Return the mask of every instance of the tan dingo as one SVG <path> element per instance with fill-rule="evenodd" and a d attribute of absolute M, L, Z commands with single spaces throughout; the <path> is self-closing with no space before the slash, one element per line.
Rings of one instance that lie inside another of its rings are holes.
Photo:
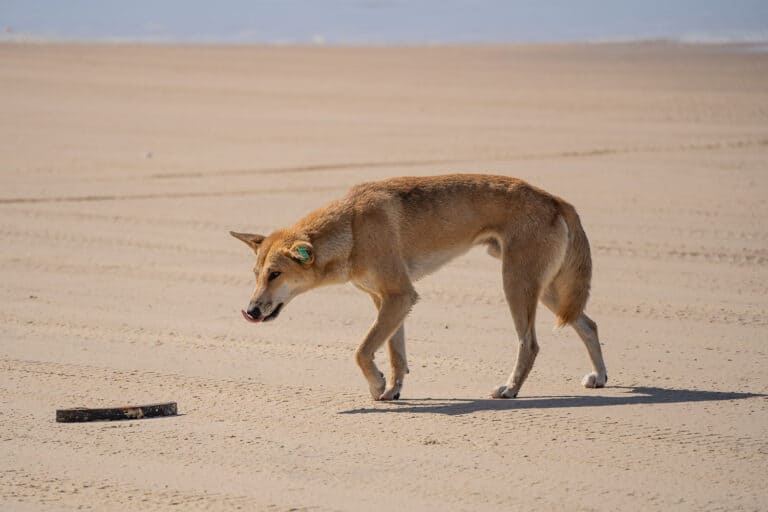
<path fill-rule="evenodd" d="M 273 321 L 292 298 L 315 287 L 349 281 L 371 296 L 379 314 L 354 355 L 375 400 L 398 400 L 407 368 L 403 322 L 418 298 L 413 283 L 477 244 L 486 244 L 489 253 L 502 261 L 503 286 L 520 343 L 515 368 L 506 383 L 492 391 L 493 398 L 515 398 L 530 371 L 539 350 L 534 328 L 536 308 L 539 300 L 555 313 L 559 325 L 571 324 L 585 344 L 594 369 L 581 382 L 586 387 L 603 387 L 608 380 L 595 324 L 584 312 L 590 289 L 591 263 L 589 244 L 575 209 L 567 202 L 516 178 L 485 175 L 449 175 L 429 177 L 404 177 L 357 185 L 344 197 L 308 215 L 290 227 L 276 231 L 268 236 L 230 232 L 256 251 L 256 287 L 244 316 L 249 322 Z M 389 387 L 374 361 L 374 353 L 387 341 L 392 369 Z"/>

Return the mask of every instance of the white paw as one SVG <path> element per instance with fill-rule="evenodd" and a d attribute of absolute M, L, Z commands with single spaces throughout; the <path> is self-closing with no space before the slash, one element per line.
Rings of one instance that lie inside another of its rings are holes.
<path fill-rule="evenodd" d="M 398 400 L 400 397 L 400 390 L 396 388 L 391 388 L 386 390 L 383 394 L 380 395 L 379 400 L 383 401 L 387 401 Z"/>
<path fill-rule="evenodd" d="M 514 398 L 517 396 L 517 392 L 506 386 L 500 386 L 493 390 L 490 396 L 495 399 L 501 399 Z"/>
<path fill-rule="evenodd" d="M 372 398 L 377 401 L 383 399 L 382 396 L 385 390 L 386 386 L 386 381 L 381 372 L 375 382 L 369 382 L 369 388 Z"/>
<path fill-rule="evenodd" d="M 600 388 L 604 387 L 607 381 L 607 375 L 600 376 L 595 372 L 591 372 L 583 377 L 581 384 L 586 388 Z"/>

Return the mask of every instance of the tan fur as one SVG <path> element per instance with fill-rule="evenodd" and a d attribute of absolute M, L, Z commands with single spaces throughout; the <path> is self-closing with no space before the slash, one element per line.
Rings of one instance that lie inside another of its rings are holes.
<path fill-rule="evenodd" d="M 501 260 L 504 290 L 519 340 L 517 363 L 506 384 L 493 390 L 494 398 L 514 398 L 530 371 L 539 349 L 534 329 L 536 308 L 539 299 L 556 314 L 558 325 L 572 325 L 586 345 L 595 370 L 583 378 L 586 387 L 603 387 L 607 379 L 595 323 L 583 313 L 590 292 L 591 260 L 588 241 L 574 207 L 563 200 L 515 178 L 485 175 L 449 175 L 429 177 L 404 177 L 357 185 L 344 197 L 308 215 L 290 227 L 276 231 L 268 236 L 231 233 L 256 251 L 256 288 L 244 316 L 251 321 L 273 320 L 287 302 L 300 293 L 319 286 L 349 281 L 370 295 L 379 313 L 355 354 L 374 400 L 398 399 L 407 369 L 403 321 L 419 298 L 412 283 L 478 244 L 487 244 L 489 254 Z M 387 341 L 392 367 L 389 386 L 374 362 L 374 353 Z"/>

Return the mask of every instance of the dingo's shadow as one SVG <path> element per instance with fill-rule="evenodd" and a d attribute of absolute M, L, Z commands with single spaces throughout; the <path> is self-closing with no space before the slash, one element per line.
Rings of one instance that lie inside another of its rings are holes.
<path fill-rule="evenodd" d="M 623 405 L 679 403 L 735 400 L 758 397 L 768 398 L 768 395 L 749 393 L 709 391 L 678 389 L 667 389 L 655 387 L 644 387 L 610 386 L 607 390 L 616 389 L 626 390 L 619 396 L 599 396 L 589 395 L 581 396 L 521 397 L 514 399 L 441 399 L 429 398 L 383 402 L 375 407 L 355 409 L 339 412 L 339 414 L 394 413 L 430 413 L 450 415 L 462 415 L 482 411 L 500 411 L 507 410 L 610 406 Z"/>

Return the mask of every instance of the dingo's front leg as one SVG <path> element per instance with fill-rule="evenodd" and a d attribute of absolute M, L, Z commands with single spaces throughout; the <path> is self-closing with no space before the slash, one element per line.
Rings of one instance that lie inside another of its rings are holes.
<path fill-rule="evenodd" d="M 408 370 L 405 349 L 405 341 L 404 326 L 402 323 L 393 336 L 388 341 L 388 346 L 390 358 L 391 372 L 391 379 L 388 387 L 380 397 L 381 400 L 399 400 L 405 374 L 408 373 Z"/>
<path fill-rule="evenodd" d="M 402 293 L 382 297 L 377 319 L 356 351 L 356 361 L 368 383 L 371 394 L 374 400 L 384 400 L 393 398 L 396 393 L 392 393 L 392 397 L 388 398 L 385 394 L 386 381 L 374 362 L 374 356 L 377 349 L 388 339 L 396 334 L 414 303 L 415 293 Z M 399 383 L 402 385 L 402 376 Z"/>

